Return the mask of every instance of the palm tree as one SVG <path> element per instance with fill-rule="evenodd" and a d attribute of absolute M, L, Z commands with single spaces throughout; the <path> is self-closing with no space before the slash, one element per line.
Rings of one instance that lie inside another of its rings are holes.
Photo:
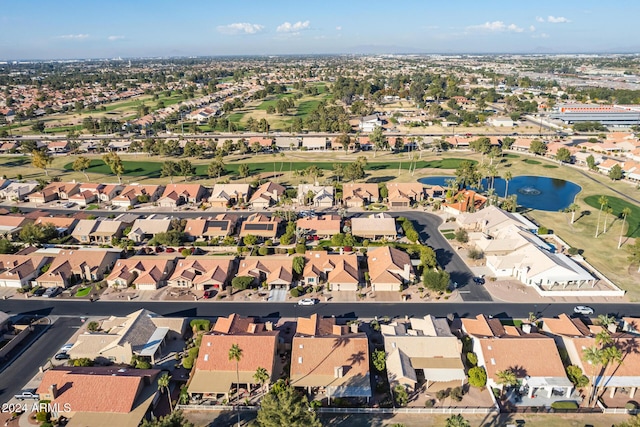
<path fill-rule="evenodd" d="M 599 233 L 600 219 L 603 208 L 608 204 L 608 198 L 605 196 L 600 196 L 598 200 L 600 207 L 598 218 L 597 227 L 595 235 L 596 239 L 598 237 Z"/>
<path fill-rule="evenodd" d="M 508 188 L 509 182 L 513 177 L 511 172 L 510 171 L 506 171 L 508 172 L 505 172 L 504 179 L 506 184 L 505 191 L 505 195 L 504 197 L 506 198 L 508 194 Z"/>
<path fill-rule="evenodd" d="M 242 350 L 238 344 L 233 344 L 229 350 L 228 357 L 230 361 L 235 360 L 236 362 L 237 385 L 237 389 L 236 393 L 239 401 L 239 385 L 240 387 L 239 378 L 239 362 L 242 357 Z M 238 410 L 237 419 L 239 427 L 240 425 L 240 413 Z"/>
<path fill-rule="evenodd" d="M 575 220 L 575 214 L 580 208 L 579 204 L 573 203 L 569 205 L 566 210 L 572 214 L 571 217 L 571 224 L 573 224 Z"/>
<path fill-rule="evenodd" d="M 498 371 L 496 374 L 497 379 L 496 383 L 504 385 L 508 387 L 517 385 L 518 380 L 516 374 L 511 369 L 507 369 L 502 371 Z"/>
<path fill-rule="evenodd" d="M 622 240 L 627 218 L 630 213 L 631 213 L 631 209 L 628 207 L 626 207 L 622 209 L 623 223 L 621 229 L 618 247 L 618 249 L 620 249 L 622 245 Z"/>
<path fill-rule="evenodd" d="M 597 318 L 597 324 L 603 327 L 608 329 L 608 326 L 615 323 L 615 317 L 604 314 L 600 314 Z"/>
<path fill-rule="evenodd" d="M 607 206 L 607 207 L 605 210 L 604 225 L 604 229 L 603 233 L 605 233 L 606 235 L 607 229 L 607 219 L 609 215 L 613 213 L 613 208 L 609 206 Z"/>
<path fill-rule="evenodd" d="M 254 380 L 258 383 L 260 384 L 261 388 L 263 387 L 265 382 L 266 382 L 270 379 L 270 375 L 266 369 L 262 367 L 258 367 L 256 371 L 253 376 Z"/>
<path fill-rule="evenodd" d="M 595 383 L 596 367 L 603 364 L 603 351 L 595 346 L 591 346 L 583 350 L 583 357 L 586 362 L 592 366 L 592 378 L 590 382 L 590 386 L 589 399 L 590 403 L 593 399 L 595 390 Z"/>
<path fill-rule="evenodd" d="M 171 378 L 168 373 L 164 373 L 163 375 L 159 377 L 158 382 L 158 389 L 161 393 L 162 392 L 166 390 L 169 402 L 171 412 L 173 412 L 173 410 L 170 392 L 169 387 L 170 380 Z"/>

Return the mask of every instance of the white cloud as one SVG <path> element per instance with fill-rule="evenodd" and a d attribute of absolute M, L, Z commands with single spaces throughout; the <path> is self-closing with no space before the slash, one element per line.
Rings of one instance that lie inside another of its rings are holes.
<path fill-rule="evenodd" d="M 233 35 L 242 34 L 255 34 L 261 32 L 264 28 L 264 26 L 259 24 L 245 23 L 233 23 L 231 24 L 218 26 L 217 31 L 223 34 Z"/>
<path fill-rule="evenodd" d="M 125 38 L 125 36 L 119 35 L 112 35 L 107 37 L 107 39 L 110 41 L 114 41 L 121 40 Z"/>
<path fill-rule="evenodd" d="M 552 23 L 567 23 L 571 22 L 570 20 L 564 17 L 560 17 L 548 16 L 547 21 L 547 22 Z"/>
<path fill-rule="evenodd" d="M 535 19 L 536 21 L 541 23 L 545 22 L 545 19 L 543 17 L 537 16 Z"/>
<path fill-rule="evenodd" d="M 62 35 L 57 37 L 57 38 L 70 40 L 72 39 L 79 40 L 88 38 L 90 36 L 87 34 L 69 34 L 65 35 Z"/>
<path fill-rule="evenodd" d="M 342 27 L 341 26 L 337 26 L 336 29 L 337 31 L 341 31 L 342 29 Z"/>
<path fill-rule="evenodd" d="M 534 25 L 530 25 L 529 27 L 529 31 L 531 32 L 535 32 L 536 28 Z"/>
<path fill-rule="evenodd" d="M 283 33 L 297 33 L 302 30 L 306 30 L 310 28 L 310 21 L 309 20 L 305 21 L 300 21 L 293 23 L 293 24 L 289 22 L 285 22 L 277 27 L 276 31 Z"/>
<path fill-rule="evenodd" d="M 535 34 L 530 37 L 535 38 L 537 39 L 539 38 L 541 39 L 545 39 L 551 37 L 548 34 L 544 33 L 538 33 L 540 34 Z"/>
<path fill-rule="evenodd" d="M 507 25 L 502 21 L 493 21 L 491 22 L 485 22 L 484 24 L 471 26 L 467 27 L 468 30 L 479 31 L 502 32 L 506 31 L 513 32 L 524 32 L 523 28 L 519 27 L 515 24 L 511 24 Z"/>

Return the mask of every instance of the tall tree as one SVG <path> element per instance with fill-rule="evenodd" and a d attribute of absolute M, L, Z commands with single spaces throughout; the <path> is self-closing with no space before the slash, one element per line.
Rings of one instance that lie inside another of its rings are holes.
<path fill-rule="evenodd" d="M 240 385 L 239 374 L 239 361 L 241 360 L 243 351 L 238 344 L 233 344 L 229 350 L 228 355 L 229 360 L 231 361 L 235 360 L 236 364 L 236 373 L 237 377 L 236 390 L 236 394 L 237 398 L 236 403 L 239 399 L 239 389 Z M 240 413 L 238 410 L 238 417 L 237 419 L 238 423 L 238 427 L 240 426 Z"/>
<path fill-rule="evenodd" d="M 238 173 L 242 178 L 246 178 L 249 176 L 250 172 L 250 168 L 248 164 L 244 163 L 243 163 L 238 166 Z"/>
<path fill-rule="evenodd" d="M 179 174 L 179 168 L 177 163 L 173 161 L 168 160 L 163 163 L 161 170 L 161 176 L 164 177 L 168 176 L 170 179 L 171 184 L 173 184 L 173 177 Z"/>
<path fill-rule="evenodd" d="M 600 196 L 598 200 L 600 207 L 597 222 L 597 226 L 595 234 L 596 239 L 597 238 L 599 234 L 600 220 L 602 211 L 604 208 L 608 203 L 608 198 L 605 196 Z"/>
<path fill-rule="evenodd" d="M 102 158 L 105 163 L 109 166 L 113 174 L 117 176 L 119 184 L 121 184 L 121 176 L 124 172 L 124 167 L 121 159 L 117 153 L 113 152 L 108 153 L 103 155 Z"/>
<path fill-rule="evenodd" d="M 258 367 L 255 372 L 253 376 L 254 380 L 259 384 L 261 388 L 263 388 L 265 383 L 270 380 L 270 375 L 266 369 L 262 367 Z"/>
<path fill-rule="evenodd" d="M 628 254 L 629 252 L 628 260 L 632 263 L 637 263 L 638 265 L 638 272 L 640 272 L 640 238 L 636 238 L 634 244 L 626 247 Z"/>
<path fill-rule="evenodd" d="M 607 206 L 605 210 L 604 223 L 604 228 L 603 233 L 606 234 L 607 230 L 608 220 L 608 216 L 612 214 L 613 212 L 613 208 L 609 206 Z"/>
<path fill-rule="evenodd" d="M 218 179 L 225 171 L 225 165 L 222 156 L 216 156 L 216 157 L 208 166 L 208 167 L 207 171 L 209 176 L 212 177 L 216 176 Z"/>
<path fill-rule="evenodd" d="M 580 208 L 579 204 L 573 203 L 566 208 L 566 211 L 571 213 L 571 223 L 572 225 L 575 221 L 575 214 Z"/>
<path fill-rule="evenodd" d="M 310 406 L 306 397 L 302 394 L 296 391 L 294 387 L 279 382 L 274 384 L 270 391 L 263 399 L 257 414 L 256 423 L 258 427 L 280 427 L 284 426 L 293 427 L 321 427 L 322 425 L 318 419 L 316 413 L 310 410 Z"/>
<path fill-rule="evenodd" d="M 369 136 L 370 141 L 373 145 L 374 153 L 374 158 L 375 158 L 377 150 L 385 149 L 387 144 L 388 144 L 386 136 L 383 133 L 383 128 L 377 125 Z"/>
<path fill-rule="evenodd" d="M 80 156 L 74 160 L 72 167 L 74 171 L 78 171 L 83 173 L 85 177 L 85 178 L 88 182 L 88 176 L 86 172 L 86 171 L 90 166 L 90 159 L 86 158 L 87 157 Z"/>
<path fill-rule="evenodd" d="M 169 388 L 170 380 L 171 378 L 168 373 L 165 373 L 159 377 L 158 380 L 158 389 L 161 393 L 166 391 L 170 407 L 170 411 L 173 412 L 173 405 Z"/>
<path fill-rule="evenodd" d="M 460 414 L 455 414 L 446 419 L 446 427 L 470 427 L 470 423 Z"/>
<path fill-rule="evenodd" d="M 189 176 L 193 176 L 195 173 L 195 168 L 190 161 L 186 159 L 183 159 L 178 162 L 178 166 L 180 173 L 185 179 L 185 181 L 187 181 Z"/>
<path fill-rule="evenodd" d="M 620 236 L 618 245 L 618 249 L 620 249 L 622 245 L 622 241 L 623 235 L 627 222 L 627 218 L 630 213 L 631 215 L 631 209 L 628 207 L 623 208 L 623 209 L 621 213 L 623 218 L 623 222 L 621 228 Z"/>
<path fill-rule="evenodd" d="M 32 154 L 32 165 L 37 168 L 44 170 L 46 176 L 48 177 L 48 167 L 52 162 L 52 157 L 47 151 L 43 150 L 33 150 L 31 154 Z"/>

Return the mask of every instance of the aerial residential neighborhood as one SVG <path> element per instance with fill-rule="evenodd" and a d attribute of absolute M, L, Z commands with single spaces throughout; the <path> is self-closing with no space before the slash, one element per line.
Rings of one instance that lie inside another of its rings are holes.
<path fill-rule="evenodd" d="M 194 4 L 49 3 L 37 1 L 7 3 L 0 16 L 9 43 L 0 43 L 0 418 L 5 427 L 227 427 L 325 426 L 460 427 L 639 427 L 640 251 L 640 58 L 636 49 L 638 4 L 626 2 L 567 4 L 543 0 L 534 5 L 416 2 L 380 5 L 355 1 L 286 5 L 281 2 Z"/>

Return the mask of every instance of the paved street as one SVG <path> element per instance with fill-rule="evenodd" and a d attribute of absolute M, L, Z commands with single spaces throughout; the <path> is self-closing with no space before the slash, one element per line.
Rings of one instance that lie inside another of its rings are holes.
<path fill-rule="evenodd" d="M 225 302 L 206 300 L 197 302 L 193 301 L 177 302 L 147 301 L 99 301 L 95 302 L 40 299 L 33 298 L 28 300 L 18 299 L 0 300 L 0 310 L 13 314 L 23 313 L 47 315 L 86 316 L 94 316 L 125 315 L 142 308 L 148 309 L 164 316 L 211 317 L 226 316 L 232 313 L 265 318 L 308 316 L 316 312 L 321 316 L 333 316 L 351 319 L 355 318 L 394 317 L 434 315 L 440 317 L 453 314 L 459 317 L 471 317 L 482 313 L 496 317 L 505 317 L 526 318 L 532 311 L 541 316 L 555 316 L 561 313 L 573 313 L 574 303 L 536 304 L 528 303 L 478 302 L 450 302 L 416 303 L 410 302 L 376 303 L 368 302 L 328 303 L 322 302 L 313 306 L 299 306 L 293 303 L 263 302 Z M 596 314 L 610 314 L 618 316 L 633 316 L 640 317 L 640 305 L 631 303 L 590 303 Z"/>
<path fill-rule="evenodd" d="M 15 394 L 19 393 L 26 381 L 28 381 L 38 373 L 39 367 L 44 365 L 50 357 L 52 357 L 67 341 L 76 331 L 81 324 L 81 320 L 77 317 L 64 317 L 57 320 L 29 347 L 14 361 L 0 373 L 0 404 L 8 402 Z M 0 307 L 0 310 L 5 310 L 7 307 Z M 24 312 L 32 311 L 27 308 Z M 37 329 L 34 334 L 38 333 Z"/>
<path fill-rule="evenodd" d="M 409 211 L 407 212 L 390 212 L 391 215 L 395 217 L 403 216 L 413 221 L 417 232 L 419 232 L 421 241 L 434 249 L 438 262 L 450 275 L 451 281 L 459 284 L 458 289 L 463 300 L 466 301 L 492 301 L 491 295 L 482 286 L 474 286 L 472 279 L 474 275 L 462 259 L 453 249 L 446 238 L 438 231 L 438 226 L 442 223 L 442 219 L 435 215 L 418 211 Z"/>

